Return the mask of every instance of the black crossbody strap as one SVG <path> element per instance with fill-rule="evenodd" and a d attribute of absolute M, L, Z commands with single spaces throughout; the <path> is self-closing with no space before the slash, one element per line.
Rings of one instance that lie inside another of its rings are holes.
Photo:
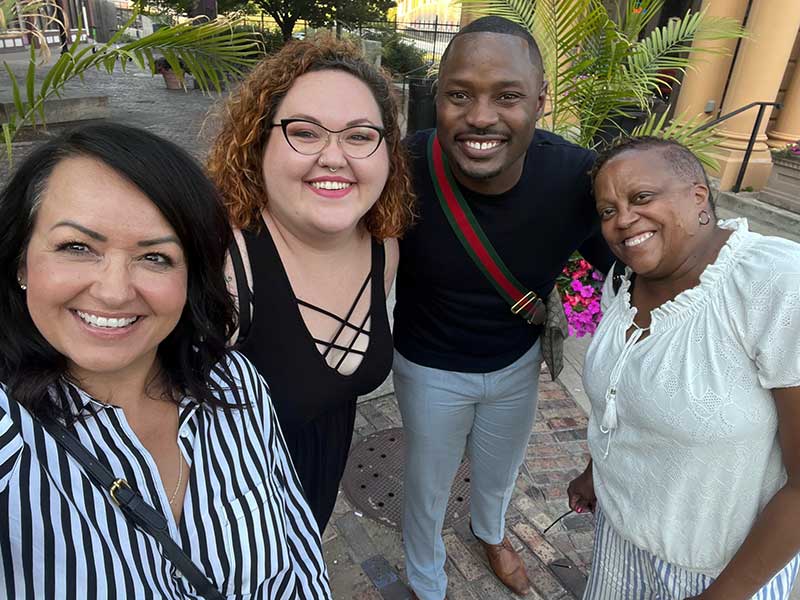
<path fill-rule="evenodd" d="M 180 546 L 175 543 L 168 533 L 168 522 L 163 515 L 147 503 L 139 493 L 131 488 L 124 479 L 118 478 L 96 459 L 64 425 L 53 419 L 41 420 L 44 428 L 51 434 L 58 444 L 80 464 L 96 485 L 107 491 L 113 500 L 122 510 L 123 514 L 144 532 L 152 536 L 161 546 L 165 555 L 184 576 L 200 595 L 208 600 L 219 600 L 224 598 L 202 571 L 198 568 Z"/>
<path fill-rule="evenodd" d="M 251 312 L 252 304 L 251 291 L 248 283 L 243 259 L 237 241 L 234 239 L 229 248 L 229 252 L 236 282 L 239 313 L 239 327 L 237 343 L 243 343 L 248 336 L 251 326 Z"/>

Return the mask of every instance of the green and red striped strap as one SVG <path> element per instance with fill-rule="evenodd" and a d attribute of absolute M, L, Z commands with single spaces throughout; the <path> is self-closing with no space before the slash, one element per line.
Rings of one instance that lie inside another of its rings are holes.
<path fill-rule="evenodd" d="M 430 174 L 443 211 L 456 235 L 475 264 L 503 298 L 509 303 L 512 312 L 521 316 L 530 323 L 538 324 L 544 321 L 544 305 L 539 296 L 533 292 L 526 289 L 513 275 L 499 256 L 486 236 L 456 184 L 446 158 L 443 153 L 436 133 L 429 138 L 427 155 Z"/>

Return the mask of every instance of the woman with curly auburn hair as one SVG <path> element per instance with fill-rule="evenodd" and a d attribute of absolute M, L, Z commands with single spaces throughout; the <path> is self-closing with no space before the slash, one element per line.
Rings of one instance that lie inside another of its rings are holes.
<path fill-rule="evenodd" d="M 222 129 L 212 148 L 208 169 L 222 195 L 236 233 L 229 268 L 231 287 L 239 303 L 240 325 L 236 343 L 266 378 L 296 468 L 321 532 L 332 513 L 353 433 L 357 397 L 376 389 L 389 373 L 392 362 L 392 342 L 385 301 L 395 277 L 398 259 L 397 240 L 412 222 L 414 201 L 398 121 L 398 106 L 390 79 L 364 60 L 354 45 L 327 37 L 313 41 L 293 42 L 260 63 L 229 101 Z"/>

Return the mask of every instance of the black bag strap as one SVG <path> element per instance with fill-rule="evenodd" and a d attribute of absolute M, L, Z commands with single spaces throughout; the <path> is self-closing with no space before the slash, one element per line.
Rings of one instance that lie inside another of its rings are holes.
<path fill-rule="evenodd" d="M 142 496 L 123 479 L 116 477 L 90 453 L 66 427 L 54 419 L 41 420 L 43 426 L 63 449 L 79 463 L 96 485 L 107 491 L 114 502 L 121 508 L 124 515 L 140 529 L 154 538 L 160 544 L 165 555 L 179 571 L 183 574 L 199 595 L 208 600 L 220 600 L 225 597 L 216 589 L 208 578 L 194 563 L 181 547 L 175 543 L 168 533 L 168 522 L 164 516 L 144 500 Z"/>
<path fill-rule="evenodd" d="M 247 280 L 245 267 L 242 255 L 236 240 L 234 239 L 229 248 L 229 252 L 236 282 L 239 312 L 239 330 L 236 342 L 240 343 L 244 342 L 250 332 L 251 324 L 252 294 Z"/>

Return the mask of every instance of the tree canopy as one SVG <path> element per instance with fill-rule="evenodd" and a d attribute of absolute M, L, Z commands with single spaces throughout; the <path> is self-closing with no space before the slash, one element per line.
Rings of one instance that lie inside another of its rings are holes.
<path fill-rule="evenodd" d="M 251 0 L 240 4 L 237 8 L 243 8 L 243 4 L 250 4 L 257 7 L 275 20 L 279 27 L 285 40 L 289 40 L 296 24 L 302 20 L 306 22 L 313 27 L 320 27 L 331 26 L 337 22 L 350 24 L 368 21 L 384 20 L 388 9 L 396 5 L 393 0 Z"/>

